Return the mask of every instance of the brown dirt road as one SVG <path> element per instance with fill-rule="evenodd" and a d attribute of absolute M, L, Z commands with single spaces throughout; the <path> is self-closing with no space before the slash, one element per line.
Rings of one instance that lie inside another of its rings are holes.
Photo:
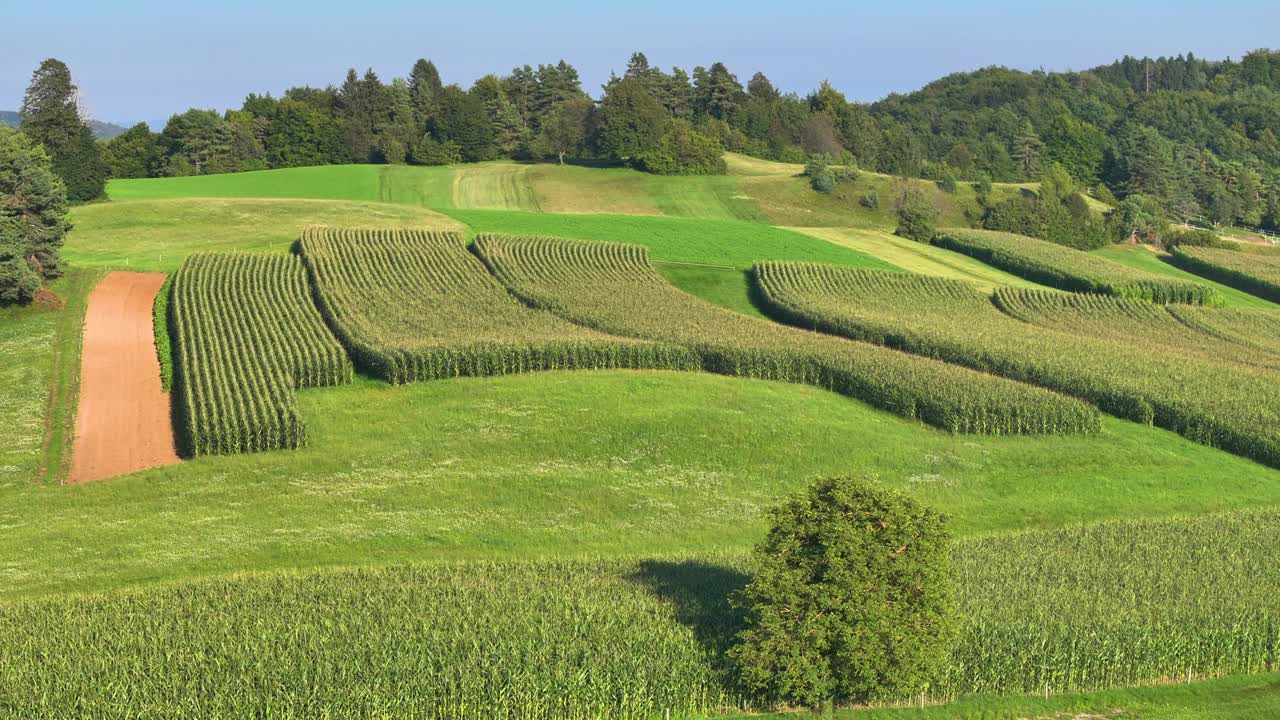
<path fill-rule="evenodd" d="M 103 278 L 89 296 L 84 329 L 80 391 L 75 440 L 69 482 L 76 483 L 103 479 L 134 471 L 177 463 L 168 396 L 163 392 L 153 334 L 153 301 L 165 278 L 165 274 L 112 271 Z"/>

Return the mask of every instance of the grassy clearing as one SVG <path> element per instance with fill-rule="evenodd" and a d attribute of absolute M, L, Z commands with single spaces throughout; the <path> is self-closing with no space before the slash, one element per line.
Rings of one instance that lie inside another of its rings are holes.
<path fill-rule="evenodd" d="M 1188 272 L 1177 267 L 1168 262 L 1169 255 L 1155 250 L 1145 245 L 1118 244 L 1092 251 L 1091 253 L 1118 263 L 1154 274 L 1164 275 L 1186 281 L 1199 283 L 1215 289 L 1226 307 L 1269 309 L 1280 309 L 1279 305 L 1240 290 Z"/>
<path fill-rule="evenodd" d="M 910 272 L 968 281 L 988 291 L 1001 286 L 1026 287 L 1039 287 L 1034 283 L 985 264 L 968 256 L 897 236 L 885 230 L 845 228 L 788 228 L 794 231 L 813 236 L 875 257 Z"/>
<path fill-rule="evenodd" d="M 678 262 L 710 264 L 746 269 L 759 259 L 807 259 L 838 264 L 887 269 L 891 266 L 871 256 L 797 233 L 759 224 L 739 221 L 604 215 L 561 215 L 490 211 L 447 210 L 448 215 L 471 228 L 474 233 L 496 233 L 559 237 L 572 239 L 610 241 L 642 245 L 650 249 L 655 259 Z"/>
<path fill-rule="evenodd" d="M 70 215 L 74 228 L 68 236 L 62 255 L 74 265 L 172 272 L 189 253 L 228 250 L 286 253 L 307 226 L 394 228 L 459 229 L 459 224 L 444 216 L 425 209 L 387 204 L 304 200 L 223 199 L 181 199 L 101 203 L 76 207 Z"/>
<path fill-rule="evenodd" d="M 306 573 L 247 575 L 122 592 L 0 603 L 0 691 L 18 716 L 121 715 L 138 706 L 166 714 L 232 717 L 259 715 L 268 706 L 273 717 L 400 715 L 413 717 L 476 718 L 519 710 L 520 717 L 684 717 L 724 708 L 768 707 L 768 698 L 742 697 L 725 653 L 743 622 L 727 599 L 746 582 L 750 568 L 740 556 L 679 556 L 660 559 L 438 564 Z M 1057 693 L 1200 674 L 1259 672 L 1280 644 L 1271 615 L 1280 609 L 1280 572 L 1273 560 L 1280 546 L 1274 531 L 1280 516 L 1270 511 L 1151 523 L 1129 522 L 957 542 L 953 550 L 962 631 L 947 668 L 930 683 L 932 697 L 949 698 L 981 691 Z"/>
<path fill-rule="evenodd" d="M 308 424 L 308 447 L 294 451 L 204 457 L 103 482 L 48 490 L 33 487 L 48 364 L 21 353 L 22 368 L 38 380 L 23 414 L 8 395 L 1 447 L 7 449 L 0 495 L 0 595 L 99 589 L 242 570 L 479 558 L 579 557 L 745 550 L 763 535 L 762 511 L 821 475 L 849 474 L 877 479 L 945 510 L 963 536 L 1111 518 L 1140 518 L 1280 504 L 1280 476 L 1275 471 L 1150 427 L 1104 418 L 1102 433 L 1091 436 L 1039 437 L 962 436 L 943 433 L 813 387 L 671 371 L 554 372 L 393 386 L 358 376 L 351 386 L 302 390 L 297 403 Z"/>
<path fill-rule="evenodd" d="M 736 269 L 657 262 L 653 265 L 661 276 L 677 288 L 712 303 L 751 317 L 766 319 L 751 299 L 752 283 L 749 272 Z"/>

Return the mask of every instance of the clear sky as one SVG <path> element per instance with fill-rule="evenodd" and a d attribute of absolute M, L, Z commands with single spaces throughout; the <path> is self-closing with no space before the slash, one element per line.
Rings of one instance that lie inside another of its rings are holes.
<path fill-rule="evenodd" d="M 280 94 L 288 86 L 340 84 L 347 67 L 372 68 L 385 80 L 406 74 L 417 57 L 434 59 L 446 81 L 466 85 L 483 74 L 565 59 L 579 69 L 586 89 L 595 96 L 611 71 L 621 71 L 632 51 L 643 50 L 654 65 L 691 67 L 721 60 L 744 82 L 761 69 L 782 89 L 805 94 L 826 78 L 852 99 L 871 101 L 891 92 L 912 90 L 941 75 L 995 64 L 1024 69 L 1083 69 L 1121 57 L 1192 52 L 1206 58 L 1238 57 L 1252 49 L 1280 43 L 1280 0 L 1078 0 L 1048 3 L 1037 0 L 880 0 L 648 0 L 634 3 L 605 0 L 450 0 L 446 3 L 421 0 L 120 0 L 31 3 L 0 1 L 0 109 L 17 109 L 31 73 L 44 57 L 58 57 L 70 65 L 91 116 L 105 121 L 162 124 L 170 114 L 194 107 L 222 109 L 237 107 L 248 92 Z"/>

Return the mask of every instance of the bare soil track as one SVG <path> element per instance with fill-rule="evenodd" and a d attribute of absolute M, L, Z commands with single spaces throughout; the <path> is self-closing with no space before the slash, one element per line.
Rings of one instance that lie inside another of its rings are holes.
<path fill-rule="evenodd" d="M 103 479 L 134 471 L 177 463 L 168 396 L 162 390 L 153 333 L 153 301 L 166 276 L 161 273 L 114 272 L 108 273 L 90 294 L 86 312 L 82 353 L 81 386 L 74 447 L 69 482 L 76 483 Z"/>

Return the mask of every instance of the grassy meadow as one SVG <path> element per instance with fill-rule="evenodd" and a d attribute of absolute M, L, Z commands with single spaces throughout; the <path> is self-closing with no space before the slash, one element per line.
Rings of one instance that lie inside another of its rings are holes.
<path fill-rule="evenodd" d="M 915 183 L 939 209 L 941 225 L 963 226 L 978 206 L 970 184 L 948 195 L 931 183 L 863 173 L 828 196 L 812 192 L 799 167 L 729 154 L 727 176 L 666 178 L 623 169 L 498 162 L 449 167 L 335 166 L 170 179 L 110 181 L 108 202 L 75 207 L 64 253 L 73 270 L 53 287 L 68 303 L 62 310 L 1 310 L 0 423 L 0 716 L 73 714 L 74 687 L 94 686 L 80 707 L 124 717 L 125 700 L 150 700 L 157 713 L 244 716 L 269 705 L 278 717 L 316 716 L 324 706 L 370 715 L 396 686 L 485 718 L 477 698 L 495 693 L 535 717 L 551 688 L 582 698 L 580 718 L 625 706 L 619 717 L 719 717 L 748 707 L 727 677 L 723 649 L 738 620 L 724 598 L 749 572 L 744 554 L 764 536 L 764 511 L 823 475 L 854 475 L 905 491 L 948 514 L 961 556 L 972 631 L 992 630 L 994 655 L 965 664 L 965 673 L 988 664 L 1001 680 L 953 682 L 959 703 L 919 708 L 840 710 L 845 720 L 1106 716 L 1173 719 L 1273 717 L 1280 707 L 1280 682 L 1273 673 L 1173 685 L 1069 695 L 1072 690 L 1183 676 L 1154 661 L 1122 676 L 1103 666 L 1062 662 L 1108 680 L 1053 679 L 1050 698 L 1036 698 L 1048 658 L 1103 658 L 1156 650 L 1176 626 L 1205 630 L 1185 640 L 1204 676 L 1251 667 L 1270 635 L 1232 656 L 1220 627 L 1256 628 L 1258 597 L 1280 596 L 1270 569 L 1280 472 L 1158 428 L 1104 416 L 1097 435 L 987 436 L 946 433 L 813 386 L 656 370 L 558 371 L 392 385 L 359 373 L 350 385 L 299 390 L 295 401 L 309 441 L 300 449 L 209 457 L 86 485 L 57 485 L 73 417 L 83 299 L 108 268 L 174 271 L 188 254 L 207 251 L 289 252 L 305 226 L 407 228 L 562 237 L 645 245 L 662 279 L 711 303 L 763 321 L 748 269 L 765 260 L 808 261 L 965 280 L 983 289 L 1038 286 L 968 256 L 893 236 L 892 206 L 900 182 Z M 1214 286 L 1231 307 L 1275 308 L 1271 303 L 1184 273 L 1144 248 L 1115 246 L 1095 253 L 1129 267 Z M 1177 543 L 1210 525 L 1203 547 Z M 586 662 L 598 671 L 598 682 L 576 671 Z M 1082 620 L 1082 607 L 1100 614 L 1096 625 Z M 997 185 L 998 198 L 1023 189 Z M 860 199 L 877 192 L 879 209 Z M 1015 623 L 1014 609 L 1036 622 Z"/>

